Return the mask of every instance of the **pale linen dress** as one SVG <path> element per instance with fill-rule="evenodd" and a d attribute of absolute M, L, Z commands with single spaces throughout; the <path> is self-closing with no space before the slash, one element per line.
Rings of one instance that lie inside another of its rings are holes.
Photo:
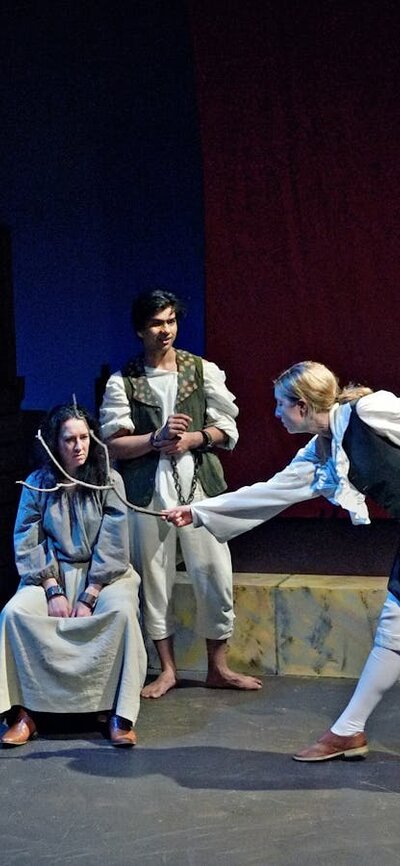
<path fill-rule="evenodd" d="M 63 713 L 95 712 L 109 709 L 135 723 L 139 711 L 140 693 L 146 674 L 147 660 L 138 618 L 138 590 L 140 579 L 130 564 L 126 508 L 113 490 L 84 493 L 78 489 L 44 493 L 23 488 L 16 521 L 14 540 L 16 561 L 20 582 L 17 592 L 5 606 L 0 617 L 0 713 L 5 714 L 13 705 L 21 705 L 33 711 Z M 100 583 L 102 587 L 94 613 L 90 617 L 74 618 L 50 617 L 42 581 L 52 575 L 64 586 L 71 606 L 89 583 Z M 51 486 L 50 477 L 39 470 L 28 477 L 28 483 L 38 487 Z M 114 488 L 124 495 L 123 481 L 117 472 L 113 472 Z"/>

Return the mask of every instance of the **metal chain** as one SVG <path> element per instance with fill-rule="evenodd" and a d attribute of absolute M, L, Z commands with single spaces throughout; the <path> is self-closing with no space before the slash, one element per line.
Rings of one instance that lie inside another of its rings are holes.
<path fill-rule="evenodd" d="M 176 458 L 172 455 L 170 455 L 170 459 L 174 484 L 178 499 L 179 505 L 189 505 L 193 500 L 197 484 L 200 460 L 200 456 L 196 451 L 193 455 L 194 464 L 194 468 L 191 486 L 188 498 L 185 500 L 183 495 L 178 472 Z"/>

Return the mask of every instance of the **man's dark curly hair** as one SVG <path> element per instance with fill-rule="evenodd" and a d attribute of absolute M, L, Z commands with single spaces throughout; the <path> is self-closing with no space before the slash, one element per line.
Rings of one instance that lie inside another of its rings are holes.
<path fill-rule="evenodd" d="M 138 332 L 143 330 L 149 320 L 158 312 L 170 307 L 174 310 L 176 317 L 178 321 L 185 313 L 185 309 L 181 300 L 174 294 L 160 287 L 142 293 L 133 300 L 131 311 L 132 324 L 135 331 Z"/>
<path fill-rule="evenodd" d="M 46 416 L 41 426 L 41 433 L 45 442 L 56 459 L 62 465 L 58 444 L 62 424 L 72 418 L 84 421 L 89 430 L 93 431 L 97 438 L 101 438 L 98 421 L 82 406 L 71 404 L 59 404 L 52 408 Z M 76 475 L 76 479 L 92 484 L 103 485 L 107 483 L 107 467 L 104 449 L 90 436 L 89 453 L 84 465 L 78 468 Z M 56 481 L 66 480 L 65 478 L 55 465 L 43 448 L 42 464 L 46 474 Z M 85 492 L 85 488 L 81 487 L 80 491 Z"/>

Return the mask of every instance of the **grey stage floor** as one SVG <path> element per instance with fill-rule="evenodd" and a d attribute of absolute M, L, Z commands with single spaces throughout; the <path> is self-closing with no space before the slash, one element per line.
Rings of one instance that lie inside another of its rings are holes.
<path fill-rule="evenodd" d="M 262 693 L 205 690 L 197 681 L 188 681 L 158 702 L 144 702 L 137 727 L 141 743 L 132 751 L 112 748 L 90 718 L 86 718 L 42 719 L 42 737 L 20 749 L 1 750 L 1 837 L 0 860 L 3 866 L 24 866 L 28 864 L 68 866 L 227 866 L 377 866 L 392 866 L 399 863 L 400 837 L 399 806 L 400 775 L 399 686 L 395 688 L 376 711 L 369 725 L 371 753 L 363 762 L 336 761 L 307 766 L 291 761 L 291 753 L 309 742 L 336 716 L 354 687 L 350 680 L 265 678 Z"/>

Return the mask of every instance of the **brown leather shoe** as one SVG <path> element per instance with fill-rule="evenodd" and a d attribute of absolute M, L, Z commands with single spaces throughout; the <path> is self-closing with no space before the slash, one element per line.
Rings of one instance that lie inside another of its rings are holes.
<path fill-rule="evenodd" d="M 363 731 L 350 736 L 342 736 L 334 734 L 331 730 L 328 730 L 311 746 L 299 752 L 293 756 L 294 760 L 306 762 L 312 762 L 328 760 L 340 756 L 343 758 L 357 758 L 364 757 L 368 752 L 367 739 Z"/>
<path fill-rule="evenodd" d="M 130 722 L 117 715 L 113 715 L 110 719 L 109 726 L 109 731 L 111 743 L 115 746 L 130 747 L 135 746 L 137 741 L 137 736 Z"/>
<path fill-rule="evenodd" d="M 37 737 L 37 730 L 34 722 L 23 707 L 21 708 L 18 713 L 16 721 L 6 732 L 1 738 L 1 742 L 3 746 L 20 746 Z"/>

